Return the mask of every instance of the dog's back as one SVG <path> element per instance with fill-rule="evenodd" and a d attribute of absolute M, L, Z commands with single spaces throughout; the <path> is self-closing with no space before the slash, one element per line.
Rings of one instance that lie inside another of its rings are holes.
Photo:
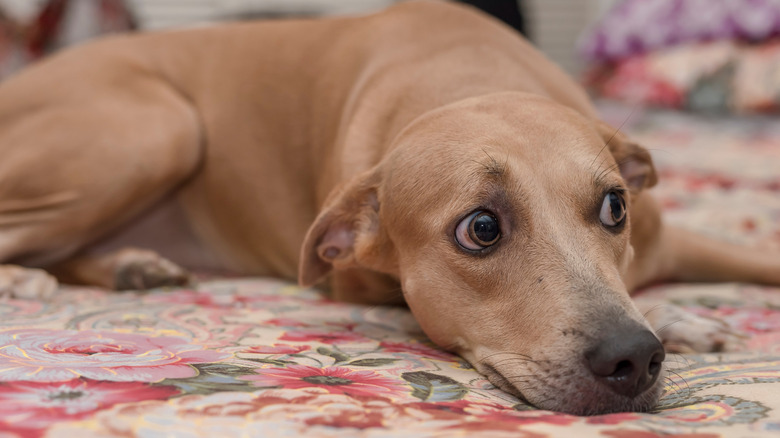
<path fill-rule="evenodd" d="M 242 272 L 295 278 L 303 235 L 332 188 L 375 164 L 401 129 L 422 113 L 460 99 L 503 90 L 528 91 L 549 96 L 591 116 L 593 112 L 581 88 L 504 25 L 464 7 L 436 1 L 408 2 L 369 17 L 242 23 L 207 28 L 116 37 L 70 50 L 44 61 L 0 85 L 0 178 L 4 182 L 0 191 L 0 260 L 45 266 L 69 256 L 100 237 L 115 235 L 118 226 L 137 220 L 137 215 L 170 194 L 188 223 L 177 222 L 168 228 L 190 227 L 208 250 L 217 254 L 216 266 Z M 153 249 L 175 255 L 176 242 L 162 242 Z"/>

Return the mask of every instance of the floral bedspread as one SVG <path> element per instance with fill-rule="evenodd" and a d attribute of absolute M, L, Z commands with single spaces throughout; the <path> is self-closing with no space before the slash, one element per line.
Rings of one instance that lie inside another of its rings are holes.
<path fill-rule="evenodd" d="M 21 437 L 303 436 L 334 437 L 533 437 L 560 436 L 629 438 L 674 437 L 696 438 L 773 436 L 780 433 L 780 289 L 738 284 L 660 286 L 646 292 L 639 300 L 661 296 L 700 313 L 724 319 L 748 336 L 738 352 L 701 355 L 669 356 L 665 395 L 655 412 L 579 417 L 532 409 L 494 387 L 460 358 L 438 349 L 427 340 L 408 311 L 402 308 L 357 306 L 332 302 L 316 291 L 269 279 L 208 280 L 188 290 L 157 290 L 146 293 L 114 293 L 88 288 L 63 288 L 52 302 L 9 300 L 0 302 L 0 438 Z M 672 113 L 633 115 L 626 129 L 653 152 L 663 179 L 656 192 L 668 212 L 669 220 L 716 236 L 780 250 L 780 125 L 769 119 L 704 119 Z M 624 108 L 604 107 L 605 115 L 618 126 L 630 112 Z"/>

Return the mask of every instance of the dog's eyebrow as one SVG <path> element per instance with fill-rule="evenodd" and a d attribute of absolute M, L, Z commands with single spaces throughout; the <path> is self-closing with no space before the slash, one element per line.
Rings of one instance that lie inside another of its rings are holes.
<path fill-rule="evenodd" d="M 594 170 L 591 177 L 593 185 L 597 187 L 606 187 L 615 185 L 610 180 L 609 176 L 611 171 L 619 169 L 621 163 L 619 162 L 613 165 L 612 165 L 600 170 Z"/>
<path fill-rule="evenodd" d="M 483 172 L 492 179 L 503 179 L 506 172 L 506 163 L 501 163 L 498 161 L 491 155 L 483 149 L 483 151 L 486 156 L 486 160 L 477 162 L 483 167 Z"/>

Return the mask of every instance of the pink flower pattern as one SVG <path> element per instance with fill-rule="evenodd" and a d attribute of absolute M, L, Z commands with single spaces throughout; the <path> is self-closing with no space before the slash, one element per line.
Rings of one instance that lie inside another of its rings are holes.
<path fill-rule="evenodd" d="M 455 356 L 440 349 L 429 346 L 422 343 L 398 342 L 383 341 L 380 346 L 385 353 L 406 353 L 437 360 L 447 361 L 451 361 L 457 356 Z"/>
<path fill-rule="evenodd" d="M 207 350 L 177 337 L 151 337 L 135 334 L 111 332 L 33 329 L 21 329 L 0 332 L 0 381 L 37 381 L 50 382 L 65 381 L 80 377 L 98 380 L 155 382 L 168 378 L 182 378 L 195 376 L 197 372 L 189 364 L 214 362 L 229 358 L 228 354 Z"/>
<path fill-rule="evenodd" d="M 74 379 L 66 382 L 9 382 L 0 384 L 0 430 L 13 431 L 23 436 L 31 437 L 40 435 L 46 427 L 58 422 L 77 420 L 89 417 L 98 411 L 109 408 L 117 404 L 167 399 L 180 393 L 176 388 L 169 386 L 153 386 L 139 382 L 103 382 L 86 379 Z"/>
<path fill-rule="evenodd" d="M 251 346 L 244 350 L 243 353 L 266 354 L 285 355 L 301 353 L 310 349 L 310 345 L 300 345 L 296 346 L 285 344 L 275 344 L 268 346 Z"/>
<path fill-rule="evenodd" d="M 397 380 L 384 377 L 373 371 L 357 371 L 344 367 L 330 367 L 320 368 L 305 366 L 294 365 L 286 368 L 267 368 L 260 370 L 259 374 L 244 377 L 260 387 L 273 387 L 278 386 L 290 389 L 313 387 L 319 388 L 335 394 L 348 394 L 354 396 L 369 396 L 393 394 L 400 395 L 406 391 L 407 387 L 401 384 Z"/>
<path fill-rule="evenodd" d="M 286 332 L 280 337 L 279 340 L 298 342 L 304 342 L 315 341 L 333 345 L 358 342 L 370 342 L 371 340 L 360 334 L 355 332 L 345 331 L 304 330 Z"/>

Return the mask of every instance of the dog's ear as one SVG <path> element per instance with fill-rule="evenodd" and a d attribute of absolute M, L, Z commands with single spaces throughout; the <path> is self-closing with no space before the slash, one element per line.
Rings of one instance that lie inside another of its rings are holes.
<path fill-rule="evenodd" d="M 654 186 L 657 182 L 657 174 L 651 156 L 647 150 L 641 146 L 631 141 L 622 133 L 618 130 L 603 122 L 598 122 L 597 126 L 600 133 L 615 160 L 618 165 L 621 175 L 631 191 L 635 193 L 647 188 Z"/>
<path fill-rule="evenodd" d="M 309 229 L 302 245 L 299 269 L 299 285 L 309 286 L 318 282 L 334 269 L 346 269 L 360 267 L 375 269 L 375 265 L 382 265 L 390 247 L 389 241 L 383 233 L 380 222 L 379 185 L 378 171 L 370 170 L 331 192 L 322 210 Z"/>

